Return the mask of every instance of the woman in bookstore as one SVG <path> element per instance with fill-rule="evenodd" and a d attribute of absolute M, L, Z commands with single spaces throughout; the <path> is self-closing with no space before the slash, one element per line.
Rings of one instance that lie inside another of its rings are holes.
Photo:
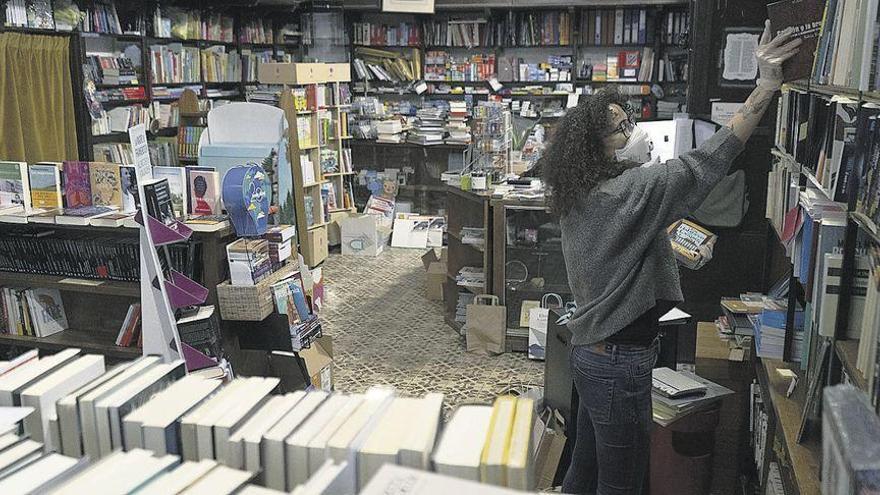
<path fill-rule="evenodd" d="M 757 53 L 760 77 L 756 88 L 730 122 L 699 148 L 661 164 L 649 164 L 651 146 L 644 131 L 635 126 L 624 98 L 610 91 L 582 99 L 579 105 L 567 113 L 541 161 L 553 211 L 559 216 L 568 276 L 578 307 L 568 325 L 573 335 L 570 363 L 579 401 L 575 441 L 571 462 L 563 484 L 563 493 L 640 494 L 649 463 L 650 429 L 652 422 L 651 375 L 658 353 L 658 317 L 683 300 L 677 266 L 666 232 L 667 225 L 690 214 L 722 179 L 763 116 L 782 83 L 782 63 L 793 56 L 801 43 L 785 31 L 772 40 L 767 22 Z"/>

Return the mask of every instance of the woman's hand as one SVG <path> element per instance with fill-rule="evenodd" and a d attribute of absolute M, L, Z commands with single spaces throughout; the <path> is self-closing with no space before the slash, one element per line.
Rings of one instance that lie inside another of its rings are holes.
<path fill-rule="evenodd" d="M 803 40 L 799 38 L 791 40 L 792 30 L 788 29 L 781 32 L 771 40 L 770 21 L 766 20 L 765 26 L 756 55 L 760 78 L 757 85 L 775 92 L 780 88 L 783 82 L 783 74 L 782 67 L 783 63 L 798 53 Z"/>

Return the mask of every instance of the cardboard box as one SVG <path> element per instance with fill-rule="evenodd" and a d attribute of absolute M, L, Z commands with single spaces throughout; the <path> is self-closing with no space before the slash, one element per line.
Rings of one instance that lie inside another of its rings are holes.
<path fill-rule="evenodd" d="M 372 215 L 357 215 L 343 219 L 340 223 L 342 247 L 341 251 L 342 255 L 376 256 L 382 252 L 387 242 L 387 232 L 380 226 L 377 217 Z"/>
<path fill-rule="evenodd" d="M 430 300 L 434 300 L 441 301 L 445 300 L 444 290 L 443 289 L 446 283 L 447 273 L 446 248 L 443 248 L 439 257 L 434 249 L 431 249 L 421 257 L 426 271 L 426 297 Z"/>
<path fill-rule="evenodd" d="M 351 82 L 351 65 L 348 63 L 327 63 L 322 65 L 326 66 L 327 74 L 327 81 L 336 82 Z"/>
<path fill-rule="evenodd" d="M 258 80 L 263 84 L 295 84 L 318 83 L 326 81 L 329 74 L 324 64 L 314 63 L 260 63 L 258 66 Z"/>
<path fill-rule="evenodd" d="M 330 221 L 327 227 L 328 244 L 331 246 L 338 246 L 342 244 L 341 223 L 347 218 L 360 216 L 353 212 L 346 211 L 330 212 Z"/>
<path fill-rule="evenodd" d="M 326 259 L 328 255 L 327 230 L 324 226 L 307 231 L 306 242 L 310 248 L 304 255 L 304 259 L 307 265 L 312 266 L 316 266 Z M 308 252 L 308 256 L 305 255 Z"/>
<path fill-rule="evenodd" d="M 445 300 L 443 288 L 444 288 L 447 276 L 447 264 L 444 262 L 435 262 L 430 265 L 427 271 L 426 288 L 426 297 L 430 300 L 434 300 L 441 301 Z"/>
<path fill-rule="evenodd" d="M 329 392 L 333 391 L 333 359 L 332 338 L 326 334 L 321 337 L 312 343 L 310 347 L 299 352 L 300 357 L 304 360 L 312 385 L 316 389 L 323 390 Z"/>

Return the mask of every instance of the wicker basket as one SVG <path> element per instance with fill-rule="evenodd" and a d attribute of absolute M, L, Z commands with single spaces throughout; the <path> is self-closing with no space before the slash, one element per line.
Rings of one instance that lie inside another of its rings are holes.
<path fill-rule="evenodd" d="M 292 275 L 295 271 L 295 264 L 288 264 L 253 286 L 231 285 L 228 280 L 217 286 L 218 303 L 220 308 L 220 315 L 223 320 L 250 321 L 262 321 L 274 311 L 274 299 L 271 288 L 274 284 Z"/>

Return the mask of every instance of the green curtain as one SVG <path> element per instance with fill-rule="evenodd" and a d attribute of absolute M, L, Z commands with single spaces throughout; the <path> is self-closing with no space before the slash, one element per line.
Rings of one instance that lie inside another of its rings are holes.
<path fill-rule="evenodd" d="M 34 35 L 19 33 L 1 33 L 0 38 L 0 160 L 10 160 L 27 162 L 77 160 L 78 156 L 73 89 L 70 66 L 69 36 L 57 35 Z"/>

